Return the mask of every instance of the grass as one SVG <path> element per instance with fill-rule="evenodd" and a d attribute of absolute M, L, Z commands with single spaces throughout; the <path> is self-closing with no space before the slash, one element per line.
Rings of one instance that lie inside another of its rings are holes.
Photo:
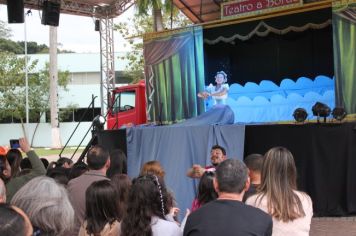
<path fill-rule="evenodd" d="M 34 148 L 35 152 L 40 156 L 45 156 L 56 155 L 58 156 L 61 151 L 61 149 L 57 149 L 39 148 Z M 75 149 L 66 148 L 63 152 L 62 155 L 65 156 L 70 156 L 74 153 Z M 82 152 L 82 148 L 80 148 L 77 152 L 77 153 L 81 153 Z"/>

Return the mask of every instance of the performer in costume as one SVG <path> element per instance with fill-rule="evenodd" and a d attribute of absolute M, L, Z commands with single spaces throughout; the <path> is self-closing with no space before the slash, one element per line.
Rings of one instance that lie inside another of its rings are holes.
<path fill-rule="evenodd" d="M 209 98 L 207 97 L 212 97 L 213 101 L 213 105 L 220 104 L 226 104 L 227 99 L 228 95 L 229 85 L 225 82 L 227 82 L 227 75 L 224 71 L 221 71 L 217 72 L 215 77 L 216 87 L 211 84 L 206 88 L 206 91 L 198 93 L 198 97 L 205 99 Z"/>

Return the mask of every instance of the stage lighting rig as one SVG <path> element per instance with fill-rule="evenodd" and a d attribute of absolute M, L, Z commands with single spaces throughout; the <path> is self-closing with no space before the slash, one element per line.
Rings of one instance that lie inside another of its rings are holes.
<path fill-rule="evenodd" d="M 298 108 L 294 111 L 293 116 L 297 123 L 303 123 L 306 119 L 308 115 L 308 114 L 304 108 Z"/>
<path fill-rule="evenodd" d="M 324 123 L 326 123 L 326 117 L 328 117 L 330 115 L 331 111 L 330 107 L 329 107 L 325 104 L 320 102 L 316 102 L 312 108 L 313 115 L 316 116 L 317 116 L 317 120 L 319 123 L 319 119 L 320 117 L 324 118 Z"/>
<path fill-rule="evenodd" d="M 333 118 L 341 122 L 346 116 L 347 114 L 344 108 L 340 107 L 335 107 L 332 112 Z"/>

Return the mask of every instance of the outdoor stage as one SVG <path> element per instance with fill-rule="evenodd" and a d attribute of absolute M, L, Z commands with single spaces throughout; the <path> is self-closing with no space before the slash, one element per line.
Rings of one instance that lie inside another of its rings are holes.
<path fill-rule="evenodd" d="M 209 153 L 212 142 L 216 141 L 221 145 L 227 147 L 228 157 L 241 159 L 242 155 L 232 153 L 244 153 L 243 155 L 254 153 L 264 153 L 270 148 L 276 146 L 286 146 L 294 155 L 298 173 L 298 185 L 299 189 L 308 193 L 313 200 L 314 216 L 348 216 L 356 213 L 356 161 L 356 123 L 308 123 L 310 124 L 262 125 L 208 125 L 184 127 L 161 126 L 157 127 L 135 127 L 128 130 L 118 130 L 104 131 L 99 136 L 99 143 L 110 148 L 128 149 L 128 170 L 131 177 L 137 176 L 140 166 L 148 160 L 159 160 L 167 173 L 165 179 L 169 188 L 175 192 L 177 201 L 183 213 L 185 208 L 189 208 L 196 189 L 196 181 L 185 176 L 187 169 L 193 164 L 205 165 L 209 163 Z M 117 142 L 109 144 L 108 140 L 117 140 Z M 234 149 L 231 153 L 230 147 Z"/>

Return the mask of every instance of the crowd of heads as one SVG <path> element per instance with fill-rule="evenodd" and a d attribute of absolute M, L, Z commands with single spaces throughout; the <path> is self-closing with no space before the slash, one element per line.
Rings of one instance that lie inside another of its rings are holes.
<path fill-rule="evenodd" d="M 158 161 L 150 161 L 143 164 L 139 176 L 131 181 L 127 174 L 127 162 L 125 153 L 120 150 L 114 150 L 110 153 L 104 148 L 98 145 L 91 148 L 87 154 L 86 164 L 82 162 L 75 163 L 69 158 L 61 157 L 55 162 L 49 163 L 46 176 L 41 176 L 33 178 L 17 191 L 11 200 L 10 205 L 6 203 L 6 189 L 5 185 L 9 179 L 20 177 L 22 171 L 32 169 L 28 165 L 22 170 L 24 159 L 21 152 L 15 149 L 0 155 L 0 235 L 34 235 L 38 232 L 42 235 L 65 235 L 74 225 L 76 214 L 66 188 L 68 182 L 91 171 L 99 171 L 104 170 L 104 179 L 92 182 L 85 192 L 85 210 L 84 235 L 99 235 L 107 225 L 113 225 L 120 221 L 120 234 L 125 236 L 146 235 L 151 235 L 152 229 L 152 216 L 163 220 L 171 212 L 175 205 L 174 200 L 174 194 L 167 190 L 164 178 L 166 173 Z M 293 156 L 289 150 L 283 147 L 271 148 L 265 155 L 253 154 L 246 157 L 243 162 L 236 159 L 228 159 L 224 148 L 216 144 L 211 150 L 211 162 L 216 169 L 215 171 L 205 171 L 199 181 L 196 198 L 199 207 L 214 201 L 225 194 L 233 194 L 241 197 L 248 189 L 251 182 L 258 181 L 256 192 L 258 201 L 267 196 L 268 213 L 276 219 L 286 223 L 305 216 L 301 200 L 295 192 L 297 188 L 297 173 Z M 251 180 L 257 176 L 258 180 Z"/>

